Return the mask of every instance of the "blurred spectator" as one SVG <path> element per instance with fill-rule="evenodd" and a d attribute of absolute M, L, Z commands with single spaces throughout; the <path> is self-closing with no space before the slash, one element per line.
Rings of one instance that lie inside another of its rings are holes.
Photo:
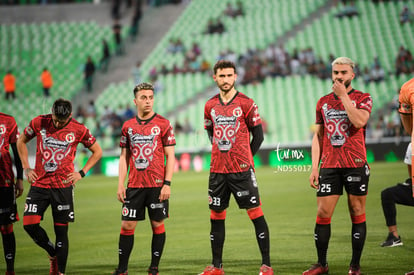
<path fill-rule="evenodd" d="M 242 16 L 244 15 L 244 11 L 243 4 L 240 0 L 236 2 L 236 7 L 235 16 Z"/>
<path fill-rule="evenodd" d="M 122 25 L 119 20 L 115 19 L 114 24 L 112 27 L 114 37 L 115 45 L 116 48 L 115 51 L 117 55 L 122 55 L 124 52 L 122 41 Z"/>
<path fill-rule="evenodd" d="M 105 38 L 104 40 L 103 38 L 102 43 L 102 55 L 99 66 L 102 71 L 105 72 L 107 71 L 110 59 L 110 51 L 109 46 Z"/>
<path fill-rule="evenodd" d="M 400 46 L 399 51 L 396 58 L 395 65 L 396 75 L 398 76 L 401 74 L 407 74 L 413 72 L 414 72 L 413 66 L 414 66 L 413 58 L 411 52 L 403 46 Z"/>
<path fill-rule="evenodd" d="M 226 5 L 226 8 L 223 13 L 224 13 L 224 15 L 231 17 L 235 17 L 236 11 L 237 10 L 233 8 L 232 3 L 228 2 Z"/>
<path fill-rule="evenodd" d="M 132 41 L 136 41 L 136 37 L 139 31 L 139 24 L 142 17 L 142 5 L 141 0 L 136 0 L 135 6 L 134 13 L 132 17 L 130 27 L 130 31 L 129 33 Z"/>
<path fill-rule="evenodd" d="M 373 81 L 377 83 L 384 80 L 385 76 L 385 72 L 384 69 L 377 64 L 374 68 L 371 69 L 370 75 L 371 81 Z"/>
<path fill-rule="evenodd" d="M 402 25 L 406 23 L 411 23 L 412 17 L 413 16 L 407 5 L 406 4 L 403 8 L 403 9 L 400 14 L 400 24 Z"/>
<path fill-rule="evenodd" d="M 46 66 L 43 70 L 43 71 L 40 78 L 42 83 L 43 89 L 43 93 L 45 97 L 49 97 L 50 93 L 50 90 L 53 85 L 53 80 L 50 71 L 49 72 Z"/>
<path fill-rule="evenodd" d="M 342 7 L 339 12 L 335 15 L 336 17 L 341 18 L 345 16 L 350 18 L 354 16 L 358 16 L 359 13 L 355 5 L 354 1 L 347 1 L 343 0 L 342 3 Z"/>
<path fill-rule="evenodd" d="M 93 100 L 90 100 L 90 101 L 86 109 L 86 111 L 85 116 L 88 117 L 96 118 L 96 109 L 95 104 Z"/>
<path fill-rule="evenodd" d="M 211 18 L 208 22 L 206 31 L 204 32 L 207 34 L 211 34 L 218 33 L 220 34 L 224 32 L 225 30 L 224 24 L 222 22 L 220 18 L 215 19 L 215 20 Z"/>
<path fill-rule="evenodd" d="M 87 57 L 87 61 L 84 67 L 84 79 L 86 87 L 88 92 L 92 91 L 93 78 L 95 71 L 95 65 L 90 55 Z"/>
<path fill-rule="evenodd" d="M 169 43 L 167 47 L 167 52 L 175 54 L 178 53 L 183 53 L 185 52 L 185 48 L 181 39 L 177 38 L 179 39 L 170 38 L 169 41 Z"/>
<path fill-rule="evenodd" d="M 125 120 L 128 120 L 134 117 L 135 117 L 135 110 L 132 108 L 131 108 L 129 104 L 127 104 L 125 110 L 124 115 L 123 115 Z"/>
<path fill-rule="evenodd" d="M 10 69 L 4 77 L 3 80 L 5 95 L 5 99 L 8 100 L 10 96 L 10 98 L 15 99 L 16 95 L 15 96 L 16 83 L 16 79 L 11 70 Z"/>
<path fill-rule="evenodd" d="M 141 79 L 141 61 L 138 61 L 134 67 L 133 67 L 131 71 L 134 81 L 135 85 L 137 85 L 142 82 Z"/>

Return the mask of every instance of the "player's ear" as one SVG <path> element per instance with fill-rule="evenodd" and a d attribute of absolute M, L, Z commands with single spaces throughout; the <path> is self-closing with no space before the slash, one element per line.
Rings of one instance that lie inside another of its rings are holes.
<path fill-rule="evenodd" d="M 135 106 L 137 106 L 136 98 L 135 97 L 133 101 Z"/>

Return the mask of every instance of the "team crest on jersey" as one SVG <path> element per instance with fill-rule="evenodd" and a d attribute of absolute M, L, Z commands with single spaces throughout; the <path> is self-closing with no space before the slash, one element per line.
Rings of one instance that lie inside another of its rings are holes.
<path fill-rule="evenodd" d="M 1 124 L 0 127 L 0 135 L 2 135 L 6 133 L 6 126 L 3 124 Z"/>
<path fill-rule="evenodd" d="M 212 121 L 208 119 L 204 119 L 204 123 L 205 127 L 210 127 L 212 125 Z"/>
<path fill-rule="evenodd" d="M 351 103 L 353 107 L 356 107 L 356 103 L 353 99 L 351 102 Z"/>
<path fill-rule="evenodd" d="M 233 115 L 234 117 L 238 117 L 242 116 L 243 113 L 241 107 L 238 107 L 233 110 Z"/>
<path fill-rule="evenodd" d="M 74 133 L 70 133 L 66 135 L 65 140 L 70 143 L 74 142 L 75 141 L 75 137 Z"/>
<path fill-rule="evenodd" d="M 154 126 L 151 130 L 151 134 L 155 136 L 155 135 L 159 135 L 160 133 L 161 132 L 159 127 L 158 126 Z"/>

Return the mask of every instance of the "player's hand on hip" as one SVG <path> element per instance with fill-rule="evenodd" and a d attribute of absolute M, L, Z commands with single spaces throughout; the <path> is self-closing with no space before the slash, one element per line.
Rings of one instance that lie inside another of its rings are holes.
<path fill-rule="evenodd" d="M 67 180 L 70 182 L 72 182 L 72 185 L 75 186 L 76 182 L 80 180 L 82 177 L 79 172 L 73 172 L 69 174 L 68 173 Z"/>
<path fill-rule="evenodd" d="M 23 170 L 25 171 L 24 172 L 30 184 L 31 183 L 32 183 L 36 181 L 38 177 L 38 176 L 34 170 L 35 169 L 27 168 Z"/>
<path fill-rule="evenodd" d="M 162 188 L 161 189 L 160 195 L 159 198 L 160 202 L 165 201 L 163 200 L 168 200 L 170 197 L 171 191 L 170 186 L 164 184 Z"/>
<path fill-rule="evenodd" d="M 317 169 L 316 171 L 312 171 L 310 176 L 309 178 L 310 186 L 315 189 L 318 189 L 319 183 L 319 173 Z"/>
<path fill-rule="evenodd" d="M 124 186 L 122 185 L 123 186 L 118 186 L 117 197 L 118 200 L 123 203 L 125 202 L 126 194 L 126 190 Z"/>

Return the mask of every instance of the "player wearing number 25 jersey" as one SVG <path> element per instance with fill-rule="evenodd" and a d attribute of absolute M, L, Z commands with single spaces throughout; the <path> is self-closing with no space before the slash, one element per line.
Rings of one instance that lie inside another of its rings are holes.
<path fill-rule="evenodd" d="M 317 189 L 317 200 L 318 208 L 314 233 L 318 258 L 318 262 L 309 269 L 303 272 L 303 275 L 328 274 L 327 252 L 331 231 L 330 222 L 337 202 L 345 187 L 348 196 L 348 202 L 352 224 L 352 245 L 353 251 L 348 274 L 355 275 L 360 275 L 360 259 L 365 241 L 366 232 L 365 205 L 370 171 L 367 163 L 365 143 L 365 130 L 372 108 L 372 100 L 369 94 L 353 89 L 351 83 L 355 76 L 353 69 L 355 65 L 353 61 L 346 57 L 338 57 L 332 64 L 332 92 L 319 99 L 316 108 L 316 128 L 312 143 L 312 171 L 309 179 L 311 187 Z"/>

